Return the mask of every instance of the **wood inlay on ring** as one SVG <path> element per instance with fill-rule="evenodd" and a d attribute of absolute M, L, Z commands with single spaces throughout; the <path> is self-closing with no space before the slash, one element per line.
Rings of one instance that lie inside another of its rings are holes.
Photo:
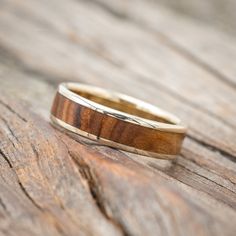
<path fill-rule="evenodd" d="M 102 113 L 77 103 L 69 99 L 57 92 L 54 101 L 51 112 L 52 115 L 58 119 L 63 121 L 68 124 L 81 130 L 96 136 L 98 140 L 101 138 L 109 140 L 138 149 L 144 150 L 144 151 L 160 153 L 160 154 L 173 155 L 179 153 L 182 141 L 184 137 L 184 133 L 165 132 L 125 121 L 119 118 L 121 117 L 115 117 L 105 113 Z"/>

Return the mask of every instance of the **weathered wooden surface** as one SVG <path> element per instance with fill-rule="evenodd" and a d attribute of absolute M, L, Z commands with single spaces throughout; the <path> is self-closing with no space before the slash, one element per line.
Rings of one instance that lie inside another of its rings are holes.
<path fill-rule="evenodd" d="M 216 27 L 221 30 L 234 35 L 236 34 L 236 18 L 235 14 L 236 8 L 236 4 L 235 0 L 207 0 L 209 1 L 201 0 L 177 0 L 179 1 L 173 0 L 149 0 L 154 1 L 159 4 L 162 4 L 169 7 L 178 13 L 201 21 Z"/>
<path fill-rule="evenodd" d="M 7 235 L 235 235 L 236 229 L 236 105 L 236 71 L 235 67 L 236 51 L 235 39 L 196 21 L 191 21 L 155 4 L 136 0 L 122 1 L 110 0 L 74 1 L 68 0 L 32 1 L 0 0 L 0 167 L 0 235 Z M 92 143 L 83 138 L 78 143 L 50 126 L 48 114 L 57 84 L 62 81 L 76 81 L 85 82 L 126 93 L 156 104 L 180 116 L 190 129 L 181 154 L 174 162 L 159 160 L 128 154 Z"/>

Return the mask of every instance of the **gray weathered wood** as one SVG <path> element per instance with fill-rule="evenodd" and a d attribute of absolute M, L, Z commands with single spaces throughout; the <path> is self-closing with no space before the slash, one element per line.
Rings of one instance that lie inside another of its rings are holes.
<path fill-rule="evenodd" d="M 162 4 L 169 7 L 173 10 L 179 13 L 196 19 L 211 25 L 229 33 L 235 35 L 236 31 L 235 32 L 236 27 L 235 23 L 236 21 L 235 14 L 236 6 L 236 2 L 233 0 L 227 0 L 223 1 L 219 0 L 207 0 L 209 1 L 201 0 L 182 0 L 178 1 L 172 0 L 153 0 L 159 4 Z"/>

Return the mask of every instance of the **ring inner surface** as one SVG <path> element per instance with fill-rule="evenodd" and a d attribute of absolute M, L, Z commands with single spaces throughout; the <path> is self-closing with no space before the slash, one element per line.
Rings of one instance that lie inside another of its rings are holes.
<path fill-rule="evenodd" d="M 136 104 L 128 101 L 121 98 L 107 98 L 100 95 L 94 93 L 94 94 L 84 91 L 83 91 L 72 89 L 69 90 L 80 96 L 97 103 L 108 107 L 114 109 L 133 115 L 143 118 L 159 122 L 170 124 L 175 124 L 166 118 L 159 116 L 155 114 L 150 111 L 146 111 L 142 109 L 138 108 Z"/>

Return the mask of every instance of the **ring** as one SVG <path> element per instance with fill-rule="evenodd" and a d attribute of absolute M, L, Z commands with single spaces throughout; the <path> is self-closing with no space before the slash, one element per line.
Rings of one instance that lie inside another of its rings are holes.
<path fill-rule="evenodd" d="M 78 83 L 63 83 L 59 85 L 51 110 L 51 118 L 52 124 L 77 138 L 80 135 L 96 141 L 102 144 L 137 154 L 163 159 L 174 159 L 177 154 L 179 154 L 186 131 L 186 128 L 180 124 L 180 120 L 174 116 L 152 105 L 132 97 L 122 94 L 92 86 Z"/>

